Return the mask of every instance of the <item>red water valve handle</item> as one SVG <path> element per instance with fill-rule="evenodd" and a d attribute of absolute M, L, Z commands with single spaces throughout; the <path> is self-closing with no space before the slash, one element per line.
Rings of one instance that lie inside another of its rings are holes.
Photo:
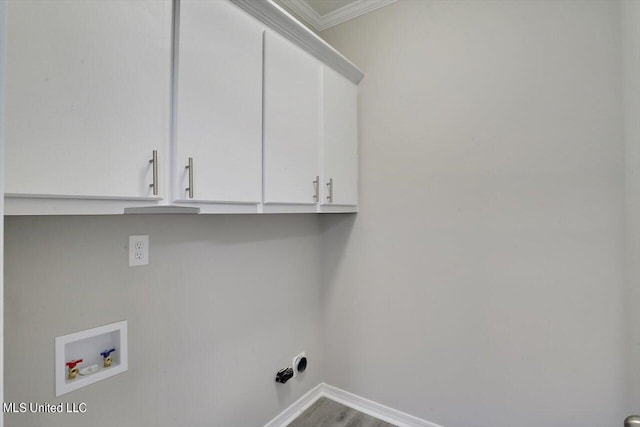
<path fill-rule="evenodd" d="M 74 368 L 76 365 L 83 362 L 83 359 L 78 359 L 78 360 L 67 362 L 66 364 L 69 368 L 70 369 Z"/>

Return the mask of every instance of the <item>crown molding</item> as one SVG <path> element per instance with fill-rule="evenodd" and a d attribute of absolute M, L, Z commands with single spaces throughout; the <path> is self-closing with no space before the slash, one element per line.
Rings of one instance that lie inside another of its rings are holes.
<path fill-rule="evenodd" d="M 320 15 L 304 0 L 281 0 L 279 1 L 290 9 L 316 31 L 320 32 L 337 25 L 397 1 L 398 0 L 357 0 L 325 15 Z"/>
<path fill-rule="evenodd" d="M 281 7 L 271 0 L 229 0 L 244 10 L 274 31 L 280 34 L 357 85 L 364 76 L 361 70 L 310 29 L 297 20 Z"/>
<path fill-rule="evenodd" d="M 311 27 L 314 31 L 318 32 L 322 30 L 320 30 L 320 22 L 322 18 L 306 1 L 302 0 L 280 0 L 277 2 L 285 6 L 290 10 L 295 13 L 296 17 L 300 18 L 306 24 Z"/>

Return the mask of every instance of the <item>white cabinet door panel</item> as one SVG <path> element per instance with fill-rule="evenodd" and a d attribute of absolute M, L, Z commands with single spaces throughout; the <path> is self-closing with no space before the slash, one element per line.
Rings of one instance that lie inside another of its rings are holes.
<path fill-rule="evenodd" d="M 322 204 L 345 205 L 358 205 L 358 167 L 357 132 L 357 86 L 325 65 L 323 71 L 323 187 Z M 330 189 L 327 183 L 332 179 L 332 202 L 328 198 Z"/>
<path fill-rule="evenodd" d="M 187 200 L 188 175 L 184 169 L 189 157 L 193 157 L 194 201 L 256 203 L 261 202 L 262 151 L 262 26 L 228 1 L 202 1 L 182 0 L 180 9 L 177 121 L 176 200 Z"/>
<path fill-rule="evenodd" d="M 159 150 L 160 163 L 164 158 L 169 136 L 170 92 L 171 2 L 155 0 L 121 1 L 94 0 L 90 1 L 41 1 L 21 0 L 8 2 L 6 124 L 6 192 L 25 195 L 80 196 L 103 198 L 152 198 L 152 167 L 149 162 L 153 150 Z"/>
<path fill-rule="evenodd" d="M 320 62 L 289 42 L 274 34 L 267 32 L 265 36 L 264 101 L 264 203 L 314 204 L 314 179 L 319 173 L 319 152 L 321 115 L 321 66 Z"/>

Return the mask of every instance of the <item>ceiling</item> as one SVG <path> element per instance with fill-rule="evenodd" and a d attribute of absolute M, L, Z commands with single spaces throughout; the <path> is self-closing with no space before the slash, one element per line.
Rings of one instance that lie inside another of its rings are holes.
<path fill-rule="evenodd" d="M 306 0 L 306 3 L 310 6 L 321 16 L 327 15 L 327 14 L 343 7 L 347 5 L 356 1 L 357 0 Z"/>
<path fill-rule="evenodd" d="M 315 31 L 319 32 L 379 8 L 394 2 L 398 0 L 273 0 L 278 4 L 290 12 Z"/>

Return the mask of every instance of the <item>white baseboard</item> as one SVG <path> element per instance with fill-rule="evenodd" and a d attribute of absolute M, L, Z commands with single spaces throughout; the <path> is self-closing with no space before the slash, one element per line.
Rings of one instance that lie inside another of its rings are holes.
<path fill-rule="evenodd" d="M 279 414 L 273 419 L 264 426 L 266 427 L 285 427 L 294 420 L 322 396 L 322 388 L 325 383 L 320 383 L 302 396 L 295 402 Z"/>
<path fill-rule="evenodd" d="M 294 420 L 316 401 L 321 398 L 325 397 L 366 414 L 387 422 L 399 427 L 443 427 L 441 426 L 388 407 L 324 383 L 321 383 L 308 392 L 268 423 L 264 427 L 285 427 Z"/>

